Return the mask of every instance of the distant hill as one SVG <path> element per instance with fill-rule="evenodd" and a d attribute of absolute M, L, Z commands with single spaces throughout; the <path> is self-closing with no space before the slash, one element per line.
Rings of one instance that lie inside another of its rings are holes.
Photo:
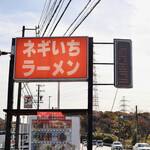
<path fill-rule="evenodd" d="M 121 141 L 125 141 L 123 140 L 129 141 L 130 139 L 130 144 L 134 144 L 136 141 L 136 122 L 135 113 L 129 113 L 115 112 L 105 111 L 107 112 L 95 111 L 93 113 L 93 138 L 98 139 L 102 138 L 103 141 L 105 137 L 104 135 L 109 135 L 109 138 L 114 136 L 121 139 Z M 138 113 L 138 121 L 139 137 L 139 141 L 142 142 L 146 142 L 150 144 L 150 113 L 145 112 L 143 113 Z M 88 120 L 87 116 L 82 116 L 80 117 L 81 121 L 81 130 L 80 135 L 81 133 L 81 138 L 87 138 L 88 124 Z M 109 139 L 110 143 L 111 142 L 116 138 L 111 138 L 111 140 Z M 108 137 L 107 140 L 108 142 Z"/>

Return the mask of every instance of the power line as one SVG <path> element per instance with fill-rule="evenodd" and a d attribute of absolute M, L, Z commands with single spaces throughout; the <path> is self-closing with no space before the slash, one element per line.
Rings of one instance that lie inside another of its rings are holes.
<path fill-rule="evenodd" d="M 82 23 L 88 16 L 97 5 L 101 0 L 99 0 L 99 2 L 98 0 L 96 4 L 95 2 L 95 4 L 91 9 L 80 22 L 73 30 L 69 35 L 70 37 Z"/>
<path fill-rule="evenodd" d="M 43 30 L 46 23 L 48 19 L 48 15 L 50 15 L 50 19 L 51 18 L 53 10 L 55 7 L 57 1 L 55 1 L 52 5 L 52 7 L 50 7 L 51 3 L 51 0 L 50 0 L 48 4 L 46 5 L 48 5 L 46 9 L 45 14 L 43 18 L 43 22 L 40 24 L 43 24 L 38 26 L 42 26 L 40 28 L 40 33 L 42 33 L 42 29 Z M 50 9 L 50 10 L 49 11 L 49 9 Z"/>
<path fill-rule="evenodd" d="M 118 88 L 117 87 L 116 91 L 113 103 L 111 110 L 112 111 L 114 106 L 117 95 L 118 91 Z"/>
<path fill-rule="evenodd" d="M 44 5 L 42 14 L 41 15 L 41 19 L 39 21 L 39 25 L 38 23 L 39 26 L 43 26 L 44 24 L 45 23 L 48 16 L 50 10 L 49 9 L 51 4 L 51 0 L 49 0 L 49 2 L 46 1 L 47 4 Z M 43 25 L 41 25 L 42 23 Z M 40 23 L 41 23 L 41 24 L 40 25 Z"/>
<path fill-rule="evenodd" d="M 57 3 L 57 0 L 55 0 L 52 6 L 50 8 L 50 6 L 51 1 L 50 0 L 46 7 L 47 0 L 44 5 L 44 6 L 39 23 L 40 27 L 39 31 L 40 31 L 41 36 L 44 36 L 50 26 L 49 34 L 47 34 L 51 36 L 54 32 L 59 23 L 63 16 L 69 6 L 71 2 L 71 0 L 69 1 L 64 10 L 57 21 L 54 27 L 55 20 L 56 20 L 64 2 L 65 1 L 61 2 L 63 1 L 61 0 Z M 89 0 L 88 2 L 83 9 L 75 19 L 69 27 L 64 34 L 64 36 L 66 35 L 68 31 L 69 31 L 74 24 L 75 26 L 76 27 L 74 27 L 69 35 L 70 36 L 74 33 L 81 24 L 88 16 L 93 10 L 101 0 L 99 0 L 95 3 L 96 0 L 93 1 Z M 51 24 L 51 28 L 50 25 L 51 23 L 54 17 L 55 17 L 55 18 L 52 25 Z M 49 22 L 48 19 L 48 15 L 50 15 L 49 20 Z M 78 20 L 78 23 L 76 25 L 75 24 L 75 22 L 77 22 Z M 42 18 L 43 15 L 43 20 Z M 81 17 L 80 19 L 78 18 Z M 48 23 L 46 22 L 48 21 Z"/>
<path fill-rule="evenodd" d="M 91 1 L 92 0 L 89 0 L 85 7 L 84 8 L 75 19 L 71 24 L 66 31 L 63 36 L 67 35 L 66 34 L 73 25 L 77 20 L 83 12 L 87 7 Z"/>
<path fill-rule="evenodd" d="M 56 20 L 61 9 L 64 2 L 64 0 L 63 1 L 62 3 L 62 0 L 59 0 L 58 4 L 57 1 L 57 0 L 54 1 L 52 5 L 51 7 L 51 5 L 52 1 L 50 0 L 46 0 L 43 8 L 41 16 L 39 22 L 40 29 L 39 30 L 41 35 L 44 36 L 50 26 L 51 23 L 54 17 L 55 17 L 55 18 L 52 25 L 51 26 L 49 33 L 52 29 L 52 33 L 51 31 L 50 36 L 53 34 L 60 21 L 68 8 L 72 0 L 69 0 L 69 1 L 63 11 L 56 23 L 54 27 L 53 26 L 55 22 L 55 20 Z M 83 9 L 76 18 L 70 26 L 65 33 L 66 34 L 72 26 L 77 21 L 80 16 L 81 16 L 81 18 L 78 22 L 78 23 L 75 27 L 70 34 L 70 36 L 74 33 L 81 24 L 88 16 L 101 0 L 97 1 L 94 5 L 94 1 L 93 0 L 90 6 L 89 5 L 91 1 L 92 0 L 89 0 L 85 7 Z M 87 10 L 88 5 L 89 7 Z M 84 12 L 85 12 L 84 15 L 83 13 Z M 28 85 L 27 86 L 29 89 Z M 83 16 L 80 15 L 82 15 L 83 14 Z"/>
<path fill-rule="evenodd" d="M 41 17 L 40 17 L 38 25 L 40 25 L 40 21 L 41 22 L 44 15 L 44 11 L 46 7 L 47 0 L 45 0 L 44 6 L 41 14 Z"/>
<path fill-rule="evenodd" d="M 60 5 L 62 0 L 60 0 L 57 6 L 52 15 L 52 16 L 49 21 L 48 24 L 47 24 L 45 29 L 42 35 L 42 38 L 44 36 L 53 18 L 58 9 Z"/>
<path fill-rule="evenodd" d="M 70 4 L 72 0 L 70 0 L 64 10 L 62 14 L 55 25 L 52 32 L 51 31 L 50 37 L 52 35 L 56 28 L 58 24 L 62 18 Z"/>
<path fill-rule="evenodd" d="M 33 95 L 28 85 L 28 83 L 24 84 L 26 83 L 23 82 L 24 87 L 28 95 L 31 95 L 33 98 Z M 33 100 L 32 98 L 34 106 L 36 107 L 35 102 L 34 98 Z M 23 96 L 23 98 L 24 98 L 24 97 Z"/>
<path fill-rule="evenodd" d="M 49 35 L 52 29 L 57 18 L 59 14 L 65 0 L 63 0 L 61 4 L 59 9 L 58 10 L 57 15 L 56 13 L 54 20 L 53 18 L 53 22 L 51 26 L 50 28 L 49 26 L 50 30 L 49 28 L 49 33 L 46 35 Z"/>

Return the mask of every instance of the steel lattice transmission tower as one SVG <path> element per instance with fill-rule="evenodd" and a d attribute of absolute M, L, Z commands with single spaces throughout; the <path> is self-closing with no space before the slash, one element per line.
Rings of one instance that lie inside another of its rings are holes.
<path fill-rule="evenodd" d="M 119 111 L 126 113 L 128 111 L 127 108 L 128 107 L 130 106 L 125 103 L 129 101 L 125 99 L 125 97 L 124 95 L 122 100 L 120 100 L 121 104 L 121 106 L 120 104 L 121 110 Z"/>
<path fill-rule="evenodd" d="M 98 90 L 97 86 L 94 86 L 93 89 L 93 110 L 98 111 L 99 111 L 99 103 Z M 96 68 L 97 67 L 93 66 L 93 81 L 95 85 L 97 83 L 97 79 Z"/>

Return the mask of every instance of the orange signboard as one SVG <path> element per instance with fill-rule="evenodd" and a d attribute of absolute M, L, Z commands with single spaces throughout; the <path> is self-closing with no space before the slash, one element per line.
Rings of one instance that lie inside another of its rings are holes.
<path fill-rule="evenodd" d="M 69 79 L 73 80 L 74 79 L 85 80 L 88 78 L 87 75 L 87 71 L 88 65 L 87 61 L 88 49 L 88 37 L 51 37 L 49 38 L 16 38 L 16 53 L 15 64 L 14 79 L 17 80 L 21 80 L 25 81 L 27 80 L 31 81 L 38 80 L 58 80 L 65 79 L 65 80 Z"/>

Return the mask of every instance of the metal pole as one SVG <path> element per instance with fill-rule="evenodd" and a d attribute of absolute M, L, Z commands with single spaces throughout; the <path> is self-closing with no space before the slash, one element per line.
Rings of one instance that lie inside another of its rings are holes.
<path fill-rule="evenodd" d="M 60 108 L 60 82 L 58 82 L 58 106 L 57 106 L 59 110 Z"/>
<path fill-rule="evenodd" d="M 31 117 L 27 115 L 27 132 L 28 142 L 29 140 L 29 117 Z"/>
<path fill-rule="evenodd" d="M 118 122 L 119 132 L 118 139 L 120 142 L 120 114 L 119 116 Z"/>
<path fill-rule="evenodd" d="M 11 133 L 11 132 L 12 116 L 11 111 L 13 108 L 13 97 L 14 83 L 13 78 L 14 62 L 14 56 L 15 55 L 11 54 L 9 70 L 9 78 L 8 87 L 8 91 L 7 106 L 7 120 L 6 129 L 5 144 L 5 150 L 9 150 L 10 149 Z M 12 42 L 12 50 L 14 45 L 15 47 L 15 39 L 13 39 Z"/>
<path fill-rule="evenodd" d="M 25 26 L 23 26 L 22 31 L 22 37 L 26 36 L 25 35 Z"/>
<path fill-rule="evenodd" d="M 24 117 L 23 115 L 23 119 L 22 130 L 22 150 L 24 149 Z"/>
<path fill-rule="evenodd" d="M 49 110 L 50 108 L 50 97 L 51 97 L 53 96 L 49 96 Z"/>
<path fill-rule="evenodd" d="M 37 109 L 39 109 L 39 101 L 40 97 L 39 99 L 40 93 L 40 85 L 38 85 L 38 98 L 37 105 Z"/>
<path fill-rule="evenodd" d="M 17 115 L 16 122 L 16 132 L 15 139 L 16 137 L 15 144 L 15 149 L 18 149 L 19 137 L 19 127 L 20 119 L 20 115 Z M 21 81 L 18 85 L 18 99 L 17 106 L 17 110 L 20 110 L 21 102 L 21 85 L 22 87 L 21 83 Z M 25 35 L 25 26 L 23 26 L 22 29 L 22 37 L 26 36 Z"/>
<path fill-rule="evenodd" d="M 92 121 L 93 111 L 92 113 L 93 109 L 93 38 L 89 38 L 89 73 L 88 88 L 88 150 L 92 150 Z"/>
<path fill-rule="evenodd" d="M 138 119 L 137 108 L 137 104 L 136 107 L 136 142 L 138 143 L 139 142 L 139 138 L 138 127 Z"/>
<path fill-rule="evenodd" d="M 16 120 L 16 129 L 15 142 L 15 149 L 18 149 L 19 139 L 19 128 L 20 120 L 20 116 L 18 113 Z M 17 106 L 17 110 L 20 110 L 21 100 L 21 83 L 19 83 L 18 88 L 18 99 Z"/>

